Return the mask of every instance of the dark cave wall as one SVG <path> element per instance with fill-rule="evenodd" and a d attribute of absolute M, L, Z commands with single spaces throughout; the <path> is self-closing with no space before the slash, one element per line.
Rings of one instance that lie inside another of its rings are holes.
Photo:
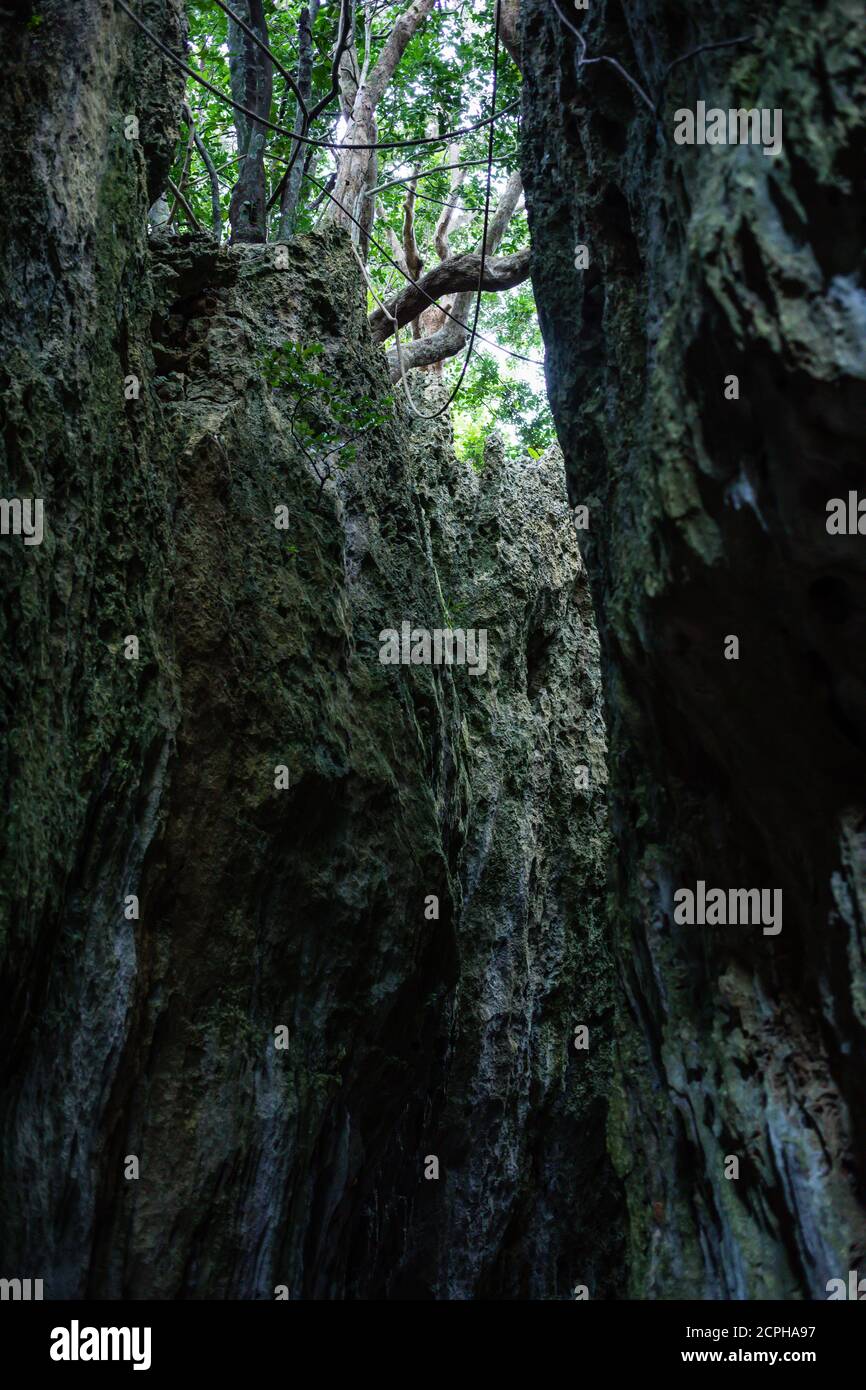
<path fill-rule="evenodd" d="M 47 1291 L 84 1290 L 99 1183 L 92 1138 L 103 1125 L 134 1003 L 133 925 L 122 920 L 122 896 L 132 892 L 154 834 L 178 702 L 171 635 L 161 618 L 171 601 L 168 567 L 175 482 L 152 392 L 127 403 L 123 379 L 148 374 L 151 292 L 142 209 L 169 166 L 181 89 L 169 66 L 132 35 L 111 1 L 70 5 L 49 2 L 0 19 L 3 79 L 0 88 L 4 202 L 0 247 L 2 302 L 0 489 L 3 496 L 44 498 L 45 539 L 26 549 L 19 538 L 3 536 L 0 659 L 2 830 L 0 837 L 0 1052 L 3 1069 L 4 1180 L 0 1186 L 4 1264 L 45 1269 Z M 160 1 L 143 7 L 170 43 L 180 44 L 181 6 Z M 133 632 L 143 640 L 139 662 L 123 660 L 122 639 Z M 124 138 L 128 115 L 139 120 L 139 140 Z"/>
<path fill-rule="evenodd" d="M 622 1261 L 621 1192 L 605 1148 L 613 977 L 604 928 L 605 770 L 597 643 L 557 452 L 516 472 L 492 442 L 482 476 L 456 461 L 447 429 L 414 425 L 398 407 L 322 494 L 291 434 L 292 398 L 264 385 L 261 352 L 288 339 L 322 344 L 321 368 L 351 393 L 382 399 L 389 386 L 366 333 L 363 289 L 342 233 L 301 239 L 280 270 L 272 247 L 221 249 L 189 236 L 146 243 L 145 210 L 160 187 L 175 134 L 181 87 L 108 0 L 73 7 L 42 4 L 42 24 L 3 18 L 5 155 L 14 170 L 4 224 L 2 495 L 44 497 L 47 535 L 38 548 L 3 536 L 0 1052 L 0 1274 L 44 1279 L 46 1298 L 271 1298 L 279 1284 L 294 1298 L 567 1298 L 576 1282 L 610 1294 Z M 446 627 L 446 616 L 489 632 L 488 675 L 380 665 L 378 633 L 403 621 Z M 151 2 L 141 12 L 168 44 L 180 47 L 179 6 Z M 571 1046 L 575 1025 L 591 1027 L 588 1054 Z M 439 1182 L 422 1179 L 427 1154 L 440 1158 Z M 274 528 L 274 506 L 289 506 L 290 531 Z M 139 636 L 140 660 L 124 660 L 126 635 Z M 140 141 L 123 138 L 126 115 L 139 117 Z M 127 893 L 140 898 L 140 920 L 123 917 Z M 140 399 L 123 400 L 130 372 L 141 379 Z M 427 895 L 439 895 L 440 920 L 424 918 Z M 274 790 L 275 765 L 289 768 L 289 788 Z M 273 1048 L 277 1025 L 289 1027 L 288 1051 Z M 140 1178 L 124 1177 L 126 1155 L 139 1157 Z"/>
<path fill-rule="evenodd" d="M 631 1294 L 642 1297 L 824 1297 L 826 1280 L 863 1267 L 866 1251 L 866 1114 L 862 1081 L 866 1060 L 866 803 L 866 541 L 826 533 L 826 502 L 862 486 L 866 415 L 866 298 L 863 287 L 866 40 L 861 6 L 840 2 L 706 5 L 592 2 L 586 16 L 561 6 L 586 37 L 589 55 L 612 54 L 660 104 L 658 122 L 611 64 L 576 68 L 576 41 L 546 0 L 523 0 L 524 172 L 533 249 L 533 280 L 547 351 L 548 387 L 566 463 L 570 501 L 590 507 L 590 527 L 580 538 L 598 618 L 610 743 L 612 814 L 611 911 L 622 989 L 610 1147 L 629 1194 Z M 759 148 L 676 146 L 672 113 L 701 99 L 711 106 L 783 109 L 783 153 L 770 159 Z M 783 932 L 765 937 L 759 927 L 675 925 L 672 892 L 702 879 L 710 886 L 782 889 Z M 662 76 L 674 58 L 700 45 L 749 34 L 753 43 L 697 55 Z M 577 243 L 590 248 L 589 270 L 573 268 Z M 739 1180 L 724 1178 L 725 1156 L 739 1156 Z M 723 658 L 727 636 L 739 636 L 739 661 Z M 739 401 L 723 397 L 729 374 L 739 376 Z"/>

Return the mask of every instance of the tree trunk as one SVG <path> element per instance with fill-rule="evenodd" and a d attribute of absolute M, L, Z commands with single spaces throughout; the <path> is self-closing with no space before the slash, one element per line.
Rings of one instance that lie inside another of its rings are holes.
<path fill-rule="evenodd" d="M 471 336 L 470 317 L 474 317 L 474 304 L 481 264 L 481 243 L 476 250 L 477 266 L 475 288 L 464 289 L 455 295 L 450 308 L 450 315 L 436 332 L 388 352 L 387 359 L 391 381 L 397 381 L 403 372 L 433 365 L 461 351 Z M 522 185 L 520 173 L 513 173 L 489 222 L 485 243 L 487 256 L 491 257 L 500 243 L 521 195 Z M 529 249 L 512 257 L 504 257 L 491 262 L 489 280 L 485 273 L 485 282 L 497 291 L 522 282 L 529 274 Z M 446 266 L 443 278 L 454 276 L 456 283 L 466 283 L 467 271 L 463 258 L 455 258 L 460 267 Z M 417 298 L 417 291 L 407 286 L 402 303 L 403 313 Z M 387 322 L 386 316 L 379 311 L 381 318 L 375 323 L 379 332 Z"/>
<path fill-rule="evenodd" d="M 399 327 L 412 322 L 429 304 L 430 298 L 437 299 L 456 293 L 468 294 L 471 306 L 474 291 L 478 286 L 481 263 L 481 254 L 476 251 L 449 258 L 421 276 L 417 283 L 418 287 L 409 285 L 398 295 L 369 315 L 371 334 L 375 342 L 385 342 L 394 332 L 394 317 Z M 526 248 L 507 256 L 488 256 L 485 260 L 482 288 L 487 292 L 498 292 L 512 288 L 528 279 L 530 274 L 530 248 Z"/>
<path fill-rule="evenodd" d="M 294 163 L 286 178 L 281 197 L 278 239 L 287 240 L 295 231 L 298 206 L 303 180 L 306 152 L 304 147 L 294 149 L 292 157 Z M 313 47 L 312 30 L 319 10 L 320 0 L 310 0 L 310 4 L 301 11 L 298 28 L 298 38 L 299 52 L 296 78 L 299 89 L 308 106 L 312 88 Z M 303 111 L 299 108 L 296 114 L 294 126 L 295 133 L 305 135 L 308 127 Z"/>
<path fill-rule="evenodd" d="M 357 89 L 344 144 L 375 145 L 377 137 L 376 109 L 410 40 L 432 9 L 436 0 L 415 0 L 397 21 L 372 71 Z M 374 218 L 374 199 L 368 195 L 376 184 L 376 160 L 374 151 L 361 149 L 347 152 L 340 157 L 338 172 L 329 218 L 350 230 L 359 241 L 361 254 L 366 258 L 369 232 Z M 360 239 L 354 220 L 361 223 Z"/>
<path fill-rule="evenodd" d="M 239 166 L 238 180 L 232 192 L 229 209 L 232 242 L 260 243 L 267 241 L 267 206 L 264 152 L 267 135 L 267 127 L 235 110 Z M 264 117 L 268 117 L 272 95 L 272 63 L 265 53 L 241 27 L 229 18 L 229 62 L 233 100 Z M 263 0 L 237 0 L 236 12 L 266 45 L 269 41 Z"/>

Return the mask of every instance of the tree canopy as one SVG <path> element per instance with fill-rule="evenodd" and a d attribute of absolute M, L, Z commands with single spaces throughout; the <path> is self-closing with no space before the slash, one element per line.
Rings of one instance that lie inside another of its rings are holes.
<path fill-rule="evenodd" d="M 195 0 L 188 0 L 189 44 L 183 60 L 201 80 L 188 76 L 184 125 L 163 199 L 150 211 L 154 229 L 164 232 L 188 227 L 238 242 L 284 241 L 334 220 L 348 229 L 367 280 L 372 333 L 386 352 L 392 380 L 411 387 L 420 370 L 441 374 L 449 390 L 461 382 L 452 417 L 459 451 L 480 464 L 486 431 L 496 425 L 512 451 L 537 453 L 553 438 L 540 369 L 541 343 L 529 279 L 528 237 L 519 178 L 520 73 L 516 62 L 515 1 L 481 0 Z M 482 282 L 480 310 L 468 369 L 464 365 Z M 401 327 L 399 354 L 394 342 L 395 316 Z"/>

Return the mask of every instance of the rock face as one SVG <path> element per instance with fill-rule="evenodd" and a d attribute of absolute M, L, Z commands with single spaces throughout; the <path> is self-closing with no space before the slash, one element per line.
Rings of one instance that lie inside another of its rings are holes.
<path fill-rule="evenodd" d="M 182 89 L 167 62 L 133 39 L 113 3 L 48 2 L 0 18 L 2 133 L 6 211 L 3 217 L 0 490 L 4 498 L 44 498 L 45 538 L 37 547 L 3 536 L 3 602 L 0 608 L 0 776 L 3 784 L 0 889 L 4 1163 L 2 1211 L 4 1265 L 45 1270 L 45 1293 L 85 1290 L 99 1183 L 98 1154 L 134 1003 L 135 950 L 130 927 L 117 921 L 153 839 L 165 776 L 177 681 L 164 645 L 170 608 L 171 466 L 153 392 L 125 401 L 124 380 L 145 375 L 151 299 L 143 208 L 160 188 L 171 156 Z M 171 43 L 181 42 L 179 0 L 153 0 L 146 13 Z M 131 632 L 146 637 L 139 663 L 122 660 L 122 639 Z"/>
<path fill-rule="evenodd" d="M 358 271 L 342 232 L 276 247 L 217 248 L 202 238 L 145 239 L 145 210 L 161 184 L 180 95 L 175 79 L 107 2 L 43 6 L 42 24 L 7 18 L 9 69 L 1 97 L 16 113 L 17 180 L 3 230 L 13 310 L 3 356 L 2 495 L 45 499 L 45 540 L 37 547 L 3 536 L 3 804 L 0 1167 L 2 1276 L 44 1278 L 46 1298 L 269 1298 L 283 1285 L 291 1298 L 567 1298 L 576 1282 L 607 1295 L 622 1259 L 622 1194 L 605 1146 L 613 972 L 604 919 L 605 769 L 597 641 L 557 451 L 517 470 L 492 440 L 480 475 L 455 460 L 448 431 L 388 402 L 384 364 L 369 343 Z M 486 630 L 486 669 L 382 664 L 380 632 L 412 627 Z M 347 448 L 322 487 L 323 446 L 302 427 L 311 414 Z M 178 5 L 152 0 L 144 16 L 166 40 L 178 44 Z M 320 350 L 273 378 L 267 356 L 286 342 Z M 123 136 L 126 115 L 138 115 L 139 140 Z M 578 1026 L 589 1027 L 589 1051 L 573 1046 Z"/>
<path fill-rule="evenodd" d="M 593 3 L 585 15 L 560 7 L 585 36 L 588 57 L 611 55 L 658 105 L 658 120 L 611 62 L 577 67 L 577 40 L 547 0 L 524 0 L 524 170 L 534 254 L 534 285 L 548 352 L 548 380 L 573 503 L 589 505 L 591 522 L 582 542 L 599 623 L 610 742 L 613 922 L 622 993 L 610 1145 L 628 1192 L 630 1293 L 639 1297 L 824 1298 L 826 1282 L 866 1260 L 866 1110 L 862 1082 L 866 1053 L 866 761 L 866 554 L 862 535 L 828 535 L 826 503 L 862 486 L 866 403 L 866 299 L 863 286 L 865 37 L 859 5 L 775 0 L 771 4 Z M 754 925 L 686 925 L 673 920 L 673 893 L 702 879 L 708 887 L 780 889 L 784 924 L 775 936 Z M 766 157 L 760 146 L 688 146 L 673 141 L 674 112 L 706 106 L 783 111 L 782 154 Z M 742 36 L 752 42 L 703 52 L 669 66 L 694 48 Z M 574 269 L 579 244 L 589 248 L 589 269 Z M 728 1155 L 739 1159 L 739 1178 L 725 1177 Z"/>

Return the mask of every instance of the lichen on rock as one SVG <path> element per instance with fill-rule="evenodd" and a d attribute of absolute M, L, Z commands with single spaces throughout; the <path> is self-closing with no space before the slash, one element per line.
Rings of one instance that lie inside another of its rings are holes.
<path fill-rule="evenodd" d="M 557 455 L 515 466 L 492 444 L 480 475 L 455 457 L 447 424 L 424 425 L 393 402 L 383 362 L 369 340 L 362 284 L 345 233 L 334 231 L 275 247 L 218 248 L 204 237 L 145 235 L 178 95 L 150 55 L 138 87 L 96 0 L 39 30 L 58 81 L 71 44 L 82 45 L 89 172 L 54 128 L 39 220 L 75 170 L 75 209 L 58 231 L 83 247 L 45 245 L 36 280 L 11 279 L 25 329 L 5 360 L 4 478 L 46 497 L 47 535 L 37 554 L 11 549 L 4 577 L 5 837 L 0 1226 L 7 1265 L 44 1270 L 46 1298 L 271 1298 L 284 1285 L 292 1298 L 566 1298 L 577 1279 L 606 1290 L 609 1266 L 598 1251 L 617 1247 L 616 1179 L 603 1147 L 609 1046 L 571 1047 L 575 1026 L 596 1027 L 612 1007 L 602 911 L 604 741 L 592 619 Z M 287 342 L 318 350 L 308 407 L 341 434 L 353 401 L 370 420 L 322 482 L 314 442 L 300 434 L 293 383 L 269 380 L 264 361 Z M 486 630 L 488 669 L 382 664 L 380 633 L 402 625 Z M 129 145 L 117 121 L 133 105 L 142 137 Z M 30 232 L 12 207 L 13 263 Z M 439 1180 L 424 1178 L 428 1154 L 439 1159 Z"/>
<path fill-rule="evenodd" d="M 590 55 L 612 54 L 660 103 L 656 120 L 611 63 L 578 68 L 576 41 L 550 5 L 524 0 L 524 165 L 536 298 L 548 353 L 548 381 L 573 504 L 589 504 L 591 522 L 582 542 L 599 623 L 610 745 L 612 823 L 616 827 L 612 915 L 622 990 L 610 1147 L 629 1194 L 629 1290 L 642 1298 L 816 1298 L 866 1256 L 863 1192 L 863 937 L 861 899 L 863 740 L 862 554 L 856 542 L 827 535 L 825 503 L 857 486 L 863 447 L 862 252 L 863 30 L 849 4 L 694 7 L 676 3 L 592 4 L 582 30 Z M 782 890 L 785 926 L 775 939 L 752 927 L 680 926 L 673 919 L 673 892 L 697 881 Z M 689 147 L 673 142 L 674 111 L 706 105 L 784 111 L 783 152 L 768 158 L 759 146 Z M 577 242 L 590 248 L 589 270 L 573 270 Z M 729 636 L 739 637 L 739 660 L 724 658 Z M 730 1155 L 741 1163 L 737 1181 L 725 1176 Z"/>

